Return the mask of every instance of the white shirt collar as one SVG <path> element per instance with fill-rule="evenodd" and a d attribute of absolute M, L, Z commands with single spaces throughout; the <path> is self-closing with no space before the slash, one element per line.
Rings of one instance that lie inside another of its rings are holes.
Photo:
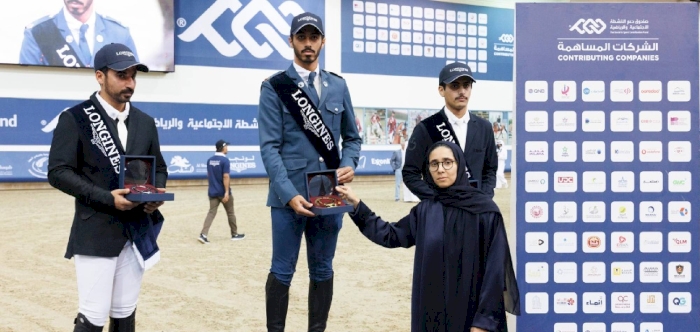
<path fill-rule="evenodd" d="M 215 156 L 219 156 L 223 157 L 227 156 L 222 152 L 215 152 Z"/>
<path fill-rule="evenodd" d="M 445 106 L 444 110 L 448 120 L 451 124 L 459 123 L 462 124 L 466 124 L 469 122 L 470 118 L 470 114 L 468 110 L 466 111 L 464 116 L 461 118 L 457 118 L 457 116 L 455 115 Z"/>
<path fill-rule="evenodd" d="M 106 101 L 100 96 L 99 92 L 98 91 L 95 95 L 100 104 L 104 109 L 109 117 L 116 121 L 117 117 L 117 116 L 120 112 L 113 107 Z M 131 103 L 127 102 L 124 110 L 124 114 L 128 117 L 130 108 L 130 104 Z"/>
<path fill-rule="evenodd" d="M 293 65 L 295 69 L 301 78 L 305 83 L 308 82 L 308 78 L 311 71 L 308 70 L 300 66 L 294 62 L 293 61 Z M 317 74 L 315 80 L 316 82 L 320 77 L 319 73 L 320 71 L 319 66 L 318 65 L 314 71 Z"/>
<path fill-rule="evenodd" d="M 79 36 L 80 27 L 84 24 L 72 16 L 64 6 L 63 11 L 64 16 L 67 23 L 68 28 L 70 29 L 74 36 Z M 91 16 L 90 16 L 85 24 L 89 25 L 88 31 L 94 31 L 95 28 L 96 16 L 95 12 L 93 11 Z M 76 42 L 77 40 L 79 37 L 77 37 Z"/>

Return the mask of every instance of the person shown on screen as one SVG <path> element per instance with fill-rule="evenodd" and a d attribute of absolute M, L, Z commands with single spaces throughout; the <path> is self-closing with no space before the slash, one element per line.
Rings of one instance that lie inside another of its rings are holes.
<path fill-rule="evenodd" d="M 507 332 L 506 312 L 516 315 L 520 314 L 519 293 L 502 214 L 490 195 L 471 186 L 466 171 L 466 157 L 462 148 L 455 143 L 442 141 L 430 146 L 422 160 L 425 165 L 424 180 L 433 194 L 411 209 L 410 213 L 397 222 L 386 222 L 373 212 L 347 185 L 337 187 L 341 197 L 354 206 L 355 210 L 349 215 L 365 237 L 377 244 L 387 248 L 415 248 L 413 276 L 410 332 L 440 331 L 479 332 Z"/>
<path fill-rule="evenodd" d="M 138 55 L 132 38 L 129 29 L 117 21 L 94 11 L 93 0 L 63 0 L 65 6 L 58 13 L 44 17 L 28 25 L 25 29 L 20 55 L 19 64 L 71 67 L 94 67 L 93 55 L 105 45 L 112 43 L 118 43 L 126 45 L 132 52 L 138 62 Z"/>
<path fill-rule="evenodd" d="M 109 320 L 109 332 L 133 332 L 135 328 L 135 313 L 145 271 L 155 265 L 160 260 L 160 252 L 156 241 L 165 220 L 159 209 L 163 202 L 142 203 L 129 201 L 125 196 L 131 190 L 120 189 L 119 177 L 123 169 L 121 158 L 126 155 L 155 157 L 155 188 L 164 193 L 168 176 L 167 165 L 162 156 L 157 129 L 153 118 L 133 105 L 130 101 L 135 90 L 137 71 L 148 72 L 148 67 L 136 61 L 129 49 L 121 44 L 110 44 L 99 50 L 95 57 L 95 77 L 101 89 L 84 101 L 61 113 L 50 147 L 48 163 L 48 181 L 55 188 L 75 198 L 75 211 L 64 258 L 73 258 L 76 271 L 78 298 L 78 314 L 74 321 L 74 332 L 102 331 Z"/>

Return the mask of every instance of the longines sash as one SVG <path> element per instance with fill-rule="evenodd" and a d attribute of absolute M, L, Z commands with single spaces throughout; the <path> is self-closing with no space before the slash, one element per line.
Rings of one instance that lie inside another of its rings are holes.
<path fill-rule="evenodd" d="M 92 100 L 88 100 L 66 111 L 73 115 L 76 121 L 80 133 L 89 144 L 84 144 L 89 146 L 88 150 L 83 152 L 85 159 L 94 160 L 98 162 L 99 170 L 110 178 L 111 189 L 115 189 L 119 187 L 118 182 L 118 176 L 120 172 L 120 156 L 122 153 L 114 140 L 115 136 L 105 121 L 111 121 L 100 112 Z"/>
<path fill-rule="evenodd" d="M 433 144 L 439 141 L 448 141 L 460 146 L 459 141 L 452 127 L 444 114 L 445 110 L 443 109 L 422 121 L 426 128 L 429 134 Z M 473 178 L 468 165 L 467 166 L 466 172 L 469 179 L 469 182 L 473 187 L 480 188 L 480 181 Z"/>
<path fill-rule="evenodd" d="M 335 169 L 339 167 L 340 163 L 340 158 L 335 139 L 331 130 L 324 122 L 321 113 L 313 103 L 305 91 L 300 87 L 285 73 L 280 73 L 270 79 L 270 83 L 285 106 L 316 150 L 324 160 L 329 169 Z"/>
<path fill-rule="evenodd" d="M 85 67 L 75 51 L 65 39 L 52 19 L 49 19 L 37 25 L 31 29 L 33 35 L 43 55 L 50 66 L 73 67 Z"/>

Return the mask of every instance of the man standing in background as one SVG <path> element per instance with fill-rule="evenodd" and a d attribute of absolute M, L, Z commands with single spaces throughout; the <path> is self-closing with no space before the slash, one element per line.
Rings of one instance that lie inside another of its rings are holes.
<path fill-rule="evenodd" d="M 402 176 L 403 154 L 405 154 L 405 144 L 403 141 L 400 145 L 400 149 L 395 150 L 392 155 L 390 162 L 391 166 L 394 171 L 395 175 L 395 201 L 400 201 L 400 193 L 402 181 Z"/>
<path fill-rule="evenodd" d="M 226 211 L 231 232 L 231 240 L 235 241 L 244 239 L 246 235 L 237 233 L 237 225 L 234 210 L 234 201 L 230 187 L 230 161 L 226 155 L 228 151 L 228 142 L 221 140 L 216 142 L 216 154 L 207 160 L 207 174 L 209 186 L 208 192 L 210 208 L 204 222 L 203 228 L 198 239 L 202 244 L 209 244 L 208 233 L 212 223 L 216 216 L 219 204 L 223 204 Z"/>

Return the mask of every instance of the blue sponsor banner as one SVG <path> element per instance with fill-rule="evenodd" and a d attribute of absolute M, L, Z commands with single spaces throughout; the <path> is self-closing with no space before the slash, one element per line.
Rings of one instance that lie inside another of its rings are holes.
<path fill-rule="evenodd" d="M 355 0 L 342 0 L 341 9 L 342 47 L 342 73 L 376 74 L 402 76 L 437 77 L 439 70 L 449 62 L 460 61 L 468 64 L 477 80 L 512 81 L 514 46 L 514 35 L 513 10 L 440 2 L 428 2 L 420 0 L 391 0 L 383 2 Z"/>
<path fill-rule="evenodd" d="M 697 221 L 692 215 L 699 202 L 697 170 L 700 166 L 697 144 L 698 120 L 698 3 L 651 4 L 616 3 L 609 4 L 516 4 L 517 57 L 516 61 L 517 153 L 517 200 L 514 205 L 517 224 L 517 259 L 523 314 L 517 321 L 517 331 L 608 331 L 625 332 L 700 331 L 700 258 Z"/>
<path fill-rule="evenodd" d="M 220 139 L 224 139 L 235 145 L 258 145 L 257 118 L 257 105 L 226 105 L 146 102 L 140 102 L 133 105 L 155 118 L 161 145 L 201 145 L 212 146 Z M 1 107 L 0 112 L 0 145 L 50 145 L 53 132 L 57 124 L 61 112 L 79 103 L 81 101 L 0 98 Z"/>
<path fill-rule="evenodd" d="M 293 17 L 304 12 L 311 12 L 325 19 L 325 1 L 307 0 L 199 0 L 195 1 L 175 1 L 175 62 L 179 65 L 190 65 L 283 70 L 289 66 L 294 57 L 293 50 L 289 47 L 290 24 Z M 320 61 L 322 67 L 324 62 L 322 51 Z"/>
<path fill-rule="evenodd" d="M 0 153 L 0 182 L 37 182 L 46 181 L 48 170 L 48 152 L 24 152 L 8 151 Z M 214 154 L 212 146 L 212 152 L 192 151 L 162 151 L 163 156 L 168 167 L 169 179 L 206 179 L 206 162 Z M 231 163 L 231 170 L 230 174 L 232 178 L 267 177 L 267 176 L 259 151 L 230 151 L 227 155 Z M 393 174 L 389 161 L 393 151 L 362 151 L 356 172 L 357 175 L 388 175 Z"/>

